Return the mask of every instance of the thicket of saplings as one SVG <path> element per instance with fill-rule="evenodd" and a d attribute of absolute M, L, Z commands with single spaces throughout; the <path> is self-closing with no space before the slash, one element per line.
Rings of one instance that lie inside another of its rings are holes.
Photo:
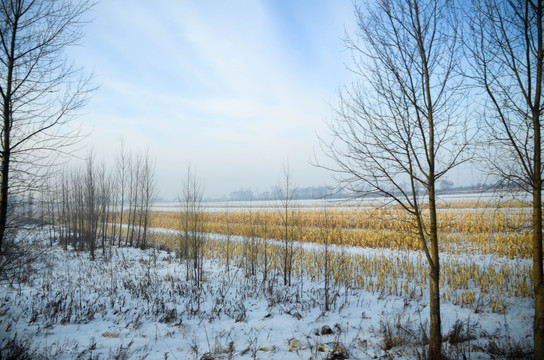
<path fill-rule="evenodd" d="M 34 206 L 27 210 L 32 216 L 50 224 L 52 232 L 66 250 L 70 247 L 79 251 L 90 251 L 91 260 L 95 260 L 95 251 L 100 248 L 104 256 L 108 246 L 134 246 L 144 249 L 149 246 L 148 229 L 151 207 L 156 195 L 156 189 L 154 177 L 154 166 L 148 154 L 128 154 L 121 152 L 120 160 L 114 171 L 109 171 L 103 163 L 97 165 L 92 156 L 86 161 L 85 168 L 62 171 L 55 177 L 51 179 L 38 198 L 30 201 Z"/>
<path fill-rule="evenodd" d="M 135 246 L 143 249 L 150 247 L 173 251 L 186 265 L 186 279 L 199 286 L 204 279 L 203 258 L 216 259 L 223 262 L 227 268 L 238 266 L 244 269 L 245 274 L 266 283 L 280 280 L 288 286 L 305 278 L 324 282 L 326 308 L 330 307 L 331 289 L 361 289 L 385 296 L 390 295 L 402 296 L 408 300 L 422 298 L 426 293 L 428 269 L 422 252 L 407 251 L 422 249 L 409 219 L 403 211 L 393 206 L 370 208 L 324 206 L 318 209 L 289 207 L 282 209 L 206 212 L 199 196 L 188 189 L 178 212 L 152 212 L 151 207 L 155 192 L 152 167 L 147 156 L 128 156 L 125 167 L 116 174 L 109 174 L 104 166 L 96 166 L 90 159 L 84 169 L 61 174 L 56 182 L 52 182 L 41 198 L 42 209 L 35 214 L 51 224 L 52 232 L 64 248 L 90 252 L 92 260 L 98 248 L 106 258 L 111 246 Z M 512 298 L 532 297 L 532 274 L 529 262 L 521 260 L 531 257 L 530 214 L 521 203 L 485 204 L 478 202 L 457 202 L 442 205 L 439 214 L 441 252 L 455 255 L 478 254 L 496 258 L 521 259 L 513 266 L 501 261 L 482 261 L 473 257 L 443 256 L 441 267 L 442 300 L 481 311 L 506 312 Z M 357 250 L 352 247 L 378 249 L 370 252 Z"/>

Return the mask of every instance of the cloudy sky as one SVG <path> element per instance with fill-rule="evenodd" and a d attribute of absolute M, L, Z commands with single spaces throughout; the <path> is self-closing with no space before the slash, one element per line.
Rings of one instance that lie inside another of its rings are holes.
<path fill-rule="evenodd" d="M 144 151 L 147 147 L 156 162 L 156 177 L 162 198 L 173 198 L 179 192 L 188 161 L 205 183 L 206 196 L 213 197 L 225 195 L 242 187 L 263 192 L 278 183 L 282 164 L 288 159 L 298 186 L 311 186 L 331 184 L 332 180 L 327 172 L 310 165 L 314 152 L 319 156 L 318 135 L 327 136 L 326 122 L 331 116 L 331 105 L 335 104 L 338 89 L 350 82 L 350 73 L 345 69 L 350 57 L 342 41 L 355 23 L 352 1 L 311 0 L 289 1 L 263 0 L 159 0 L 117 0 L 100 2 L 92 11 L 93 22 L 86 26 L 86 34 L 79 47 L 70 50 L 70 57 L 95 75 L 95 81 L 101 85 L 77 122 L 91 134 L 85 141 L 102 160 L 111 161 L 119 151 L 121 140 L 131 151 Z"/>

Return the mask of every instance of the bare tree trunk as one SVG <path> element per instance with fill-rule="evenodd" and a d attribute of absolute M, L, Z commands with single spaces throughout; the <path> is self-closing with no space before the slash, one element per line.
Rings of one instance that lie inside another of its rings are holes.
<path fill-rule="evenodd" d="M 541 191 L 542 185 L 540 180 L 533 193 L 533 232 L 532 236 L 533 246 L 533 275 L 535 298 L 534 340 L 534 359 L 544 358 L 544 281 L 543 276 L 542 227 L 542 196 Z M 535 154 L 535 164 L 536 162 L 536 157 L 540 158 L 540 150 L 539 155 Z M 541 175 L 538 176 L 541 180 Z"/>
<path fill-rule="evenodd" d="M 122 142 L 118 160 L 117 163 L 117 170 L 119 181 L 119 186 L 120 200 L 121 204 L 120 207 L 119 232 L 118 247 L 122 246 L 121 245 L 123 231 L 122 233 L 123 224 L 124 206 L 125 201 L 126 179 L 126 173 L 127 169 L 126 162 L 126 155 L 124 149 L 124 143 Z"/>
<path fill-rule="evenodd" d="M 539 0 L 536 8 L 537 30 L 537 53 L 536 76 L 534 102 L 532 109 L 532 120 L 534 132 L 533 148 L 534 154 L 534 170 L 533 201 L 532 205 L 533 209 L 533 232 L 532 236 L 533 240 L 533 275 L 535 290 L 534 350 L 534 355 L 535 359 L 544 358 L 544 280 L 543 257 L 542 208 L 542 164 L 541 155 L 542 149 L 540 116 L 542 111 L 541 107 L 542 99 L 542 83 L 544 80 L 544 30 L 543 32 L 544 6 L 543 1 Z"/>
<path fill-rule="evenodd" d="M 318 224 L 321 237 L 321 241 L 323 245 L 323 268 L 324 290 L 324 310 L 329 312 L 330 308 L 330 277 L 331 273 L 330 264 L 330 248 L 331 226 L 329 219 L 329 213 L 327 200 L 325 200 L 324 205 L 324 209 L 321 213 L 321 220 L 319 224 Z"/>
<path fill-rule="evenodd" d="M 183 184 L 181 192 L 178 198 L 181 210 L 181 220 L 180 245 L 181 259 L 185 256 L 186 268 L 186 280 L 192 279 L 194 285 L 199 289 L 203 278 L 203 253 L 204 241 L 202 233 L 203 214 L 202 201 L 204 189 L 202 184 L 189 164 L 187 167 L 187 177 Z"/>
<path fill-rule="evenodd" d="M 85 210 L 86 216 L 84 221 L 85 223 L 85 228 L 84 232 L 86 237 L 86 241 L 90 251 L 91 260 L 95 261 L 96 238 L 98 221 L 96 207 L 96 197 L 97 193 L 96 188 L 96 178 L 94 164 L 94 156 L 91 152 L 87 160 L 87 164 L 85 180 Z"/>
<path fill-rule="evenodd" d="M 0 254 L 2 254 L 3 246 L 3 242 L 7 221 L 8 196 L 9 184 L 9 172 L 11 153 L 11 129 L 13 120 L 12 115 L 12 90 L 16 43 L 19 19 L 20 16 L 16 16 L 13 20 L 13 28 L 9 42 L 10 45 L 7 60 L 5 91 L 2 91 L 3 103 L 3 125 L 1 161 L 0 177 Z"/>
<path fill-rule="evenodd" d="M 544 358 L 544 276 L 543 261 L 542 206 L 542 173 L 541 150 L 540 106 L 540 99 L 536 98 L 533 114 L 534 144 L 534 174 L 533 197 L 532 206 L 533 212 L 532 223 L 533 261 L 533 275 L 535 298 L 534 340 L 534 353 L 535 359 Z M 541 63 L 538 68 L 541 72 L 540 77 L 542 80 L 542 73 L 543 69 L 542 62 L 543 55 L 540 59 Z M 540 29 L 539 33 L 541 45 L 542 43 L 542 22 L 540 22 Z M 542 19 L 542 1 L 540 3 L 540 19 Z M 541 81 L 537 84 L 541 88 Z M 541 90 L 537 88 L 537 95 Z M 542 46 L 540 51 L 543 51 Z"/>
<path fill-rule="evenodd" d="M 232 250 L 231 249 L 231 245 L 232 240 L 231 237 L 230 218 L 229 205 L 227 202 L 226 213 L 226 219 L 227 217 L 226 226 L 226 230 L 225 251 L 225 258 L 226 270 L 228 274 L 230 271 L 230 262 Z"/>
<path fill-rule="evenodd" d="M 423 40 L 426 36 L 422 32 L 419 16 L 420 11 L 418 2 L 415 0 L 414 5 L 415 11 L 418 45 L 422 66 L 425 85 L 425 94 L 427 109 L 428 133 L 428 149 L 426 149 L 428 162 L 428 174 L 427 178 L 429 209 L 430 227 L 430 239 L 431 261 L 429 262 L 430 268 L 430 315 L 431 323 L 430 328 L 429 357 L 432 359 L 441 359 L 442 338 L 441 329 L 440 300 L 440 267 L 438 243 L 438 232 L 436 202 L 435 138 L 434 110 L 432 88 L 428 63 L 428 55 Z"/>
<path fill-rule="evenodd" d="M 291 276 L 293 264 L 293 227 L 294 224 L 292 223 L 293 213 L 292 207 L 296 190 L 294 183 L 293 175 L 287 160 L 282 169 L 280 183 L 276 191 L 277 192 L 276 197 L 280 204 L 281 208 L 281 212 L 283 231 L 283 242 L 282 257 L 283 277 L 284 285 L 288 285 L 291 286 Z"/>
<path fill-rule="evenodd" d="M 263 236 L 262 243 L 262 249 L 263 259 L 262 263 L 263 269 L 263 284 L 267 283 L 268 278 L 269 268 L 269 261 L 268 229 L 267 221 L 265 220 L 262 225 L 262 232 Z"/>
<path fill-rule="evenodd" d="M 431 322 L 430 326 L 429 357 L 432 359 L 441 359 L 441 347 L 442 341 L 440 307 L 440 267 L 438 243 L 438 233 L 436 205 L 434 181 L 432 181 L 429 191 L 430 232 L 431 237 L 430 242 L 432 261 L 430 264 L 430 316 Z"/>
<path fill-rule="evenodd" d="M 68 201 L 69 201 L 67 185 L 65 176 L 65 172 L 63 171 L 60 178 L 61 184 L 61 214 L 60 214 L 62 233 L 63 235 L 61 239 L 62 240 L 63 248 L 65 251 L 68 249 L 69 235 L 70 229 L 69 210 L 69 206 Z"/>
<path fill-rule="evenodd" d="M 7 216 L 9 185 L 10 148 L 10 131 L 3 131 L 3 137 L 2 141 L 3 149 L 1 153 L 0 186 L 0 254 L 2 254 L 3 248 L 3 241 L 7 223 Z M 11 105 L 11 101 L 8 96 L 4 101 L 3 122 L 3 129 L 9 129 L 11 126 L 11 114 L 10 109 Z M 8 82 L 8 87 L 7 94 L 12 93 L 9 87 L 11 84 L 12 66 L 9 66 L 8 77 L 7 84 Z"/>
<path fill-rule="evenodd" d="M 157 191 L 154 178 L 154 171 L 155 165 L 150 158 L 148 150 L 146 151 L 143 162 L 142 179 L 142 203 L 143 223 L 142 246 L 144 249 L 147 245 L 147 237 L 148 225 L 151 207 L 155 200 Z"/>

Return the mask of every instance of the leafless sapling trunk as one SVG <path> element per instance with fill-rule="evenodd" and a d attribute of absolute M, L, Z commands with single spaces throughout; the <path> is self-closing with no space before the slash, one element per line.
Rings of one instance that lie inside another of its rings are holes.
<path fill-rule="evenodd" d="M 84 179 L 83 173 L 79 170 L 73 170 L 70 178 L 72 185 L 72 194 L 73 212 L 72 216 L 73 222 L 72 231 L 74 235 L 73 240 L 73 247 L 78 251 L 84 251 L 86 244 L 84 240 L 85 238 L 84 234 L 85 230 L 85 188 L 83 183 Z"/>
<path fill-rule="evenodd" d="M 149 220 L 151 208 L 157 196 L 157 189 L 154 176 L 155 170 L 155 162 L 150 158 L 149 151 L 146 151 L 145 155 L 144 155 L 141 180 L 142 194 L 142 211 L 143 215 L 142 228 L 143 228 L 142 235 L 141 249 L 145 249 L 147 245 L 147 236 Z"/>
<path fill-rule="evenodd" d="M 69 230 L 68 209 L 67 187 L 65 173 L 63 169 L 57 178 L 57 180 L 60 184 L 60 195 L 59 202 L 60 202 L 58 210 L 59 214 L 60 229 L 59 236 L 59 241 L 62 245 L 64 250 L 67 250 L 69 239 Z"/>
<path fill-rule="evenodd" d="M 118 213 L 118 205 L 120 200 L 119 187 L 119 181 L 116 175 L 115 168 L 110 174 L 109 178 L 110 206 L 109 212 L 110 242 L 110 249 L 115 245 L 118 240 L 118 235 L 117 231 L 118 229 L 117 225 Z"/>
<path fill-rule="evenodd" d="M 127 157 L 124 146 L 124 142 L 121 142 L 121 148 L 117 158 L 116 167 L 118 183 L 119 199 L 120 204 L 119 213 L 119 230 L 118 247 L 122 246 L 121 245 L 123 230 L 123 220 L 125 200 L 125 194 L 127 183 L 127 167 L 128 169 L 127 161 Z"/>
<path fill-rule="evenodd" d="M 319 231 L 321 243 L 323 244 L 323 249 L 322 253 L 323 261 L 323 267 L 322 267 L 324 283 L 324 311 L 329 311 L 331 303 L 330 288 L 331 272 L 331 235 L 332 223 L 330 217 L 330 213 L 327 200 L 325 200 L 323 209 L 320 213 Z"/>
<path fill-rule="evenodd" d="M 68 245 L 74 245 L 73 226 L 73 214 L 74 210 L 73 204 L 72 189 L 70 185 L 70 177 L 66 170 L 62 170 L 60 177 L 62 192 L 62 221 L 64 232 L 65 238 L 63 244 L 64 250 L 68 250 Z"/>
<path fill-rule="evenodd" d="M 270 253 L 268 235 L 268 224 L 265 218 L 261 225 L 262 232 L 261 230 L 262 236 L 261 245 L 261 263 L 263 270 L 263 283 L 264 289 L 269 277 L 270 257 Z"/>
<path fill-rule="evenodd" d="M 97 187 L 98 193 L 97 204 L 98 202 L 97 208 L 99 212 L 98 218 L 100 223 L 99 230 L 102 252 L 103 256 L 106 257 L 106 242 L 109 236 L 108 231 L 110 219 L 112 200 L 111 184 L 112 182 L 111 178 L 107 171 L 105 163 L 101 163 L 97 170 L 97 180 L 98 182 Z"/>
<path fill-rule="evenodd" d="M 96 243 L 98 227 L 98 213 L 97 198 L 98 192 L 96 175 L 96 171 L 94 163 L 94 155 L 91 151 L 86 161 L 86 165 L 84 183 L 84 211 L 85 217 L 83 220 L 84 229 L 83 234 L 85 238 L 85 242 L 89 249 L 91 260 L 95 260 Z"/>
<path fill-rule="evenodd" d="M 248 218 L 244 223 L 249 224 L 250 228 L 249 232 L 249 236 L 243 240 L 243 259 L 245 266 L 245 271 L 246 277 L 256 278 L 259 249 L 258 245 L 259 245 L 258 237 L 256 233 L 256 230 L 258 222 L 257 218 L 258 214 L 253 208 L 253 202 L 251 198 L 249 207 Z"/>
<path fill-rule="evenodd" d="M 138 209 L 139 193 L 138 188 L 140 172 L 140 158 L 139 154 L 133 155 L 131 154 L 128 158 L 128 168 L 129 173 L 128 186 L 128 194 L 129 200 L 128 207 L 127 230 L 127 237 L 125 243 L 132 247 L 134 245 L 136 225 L 138 215 L 137 213 Z"/>
<path fill-rule="evenodd" d="M 226 270 L 228 274 L 230 271 L 230 266 L 232 254 L 232 236 L 230 224 L 230 210 L 229 204 L 227 201 L 226 211 L 226 215 L 227 219 L 226 224 L 225 245 L 225 260 Z"/>
<path fill-rule="evenodd" d="M 182 191 L 179 197 L 181 212 L 181 223 L 180 246 L 182 255 L 186 256 L 186 262 L 187 280 L 192 279 L 194 285 L 199 288 L 201 284 L 203 276 L 203 249 L 205 239 L 203 233 L 204 215 L 203 198 L 204 188 L 202 183 L 197 177 L 195 172 L 189 164 L 187 167 L 187 176 L 182 187 Z"/>
<path fill-rule="evenodd" d="M 141 229 L 140 228 L 141 216 L 140 218 L 141 210 L 141 194 L 140 190 L 141 180 L 140 182 L 141 174 L 141 162 L 142 158 L 140 153 L 135 153 L 132 160 L 131 177 L 130 184 L 131 182 L 132 206 L 133 207 L 132 212 L 131 228 L 130 237 L 130 245 L 134 247 L 134 241 L 136 241 L 136 246 L 139 247 L 140 233 Z"/>
<path fill-rule="evenodd" d="M 291 168 L 290 167 L 287 160 L 282 167 L 280 183 L 276 191 L 277 192 L 276 197 L 280 204 L 283 233 L 282 260 L 283 275 L 284 285 L 292 285 L 292 274 L 294 254 L 294 232 L 293 230 L 295 225 L 294 220 L 294 210 L 293 210 L 295 203 L 294 197 L 296 192 L 296 188 Z"/>

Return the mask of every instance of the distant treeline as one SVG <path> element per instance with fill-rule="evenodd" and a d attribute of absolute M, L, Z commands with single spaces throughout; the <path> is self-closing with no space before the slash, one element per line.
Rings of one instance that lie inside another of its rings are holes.
<path fill-rule="evenodd" d="M 300 200 L 322 199 L 326 198 L 331 199 L 350 198 L 355 196 L 355 194 L 346 190 L 339 191 L 332 186 L 311 186 L 309 187 L 302 187 L 296 188 L 293 192 L 293 199 Z M 440 194 L 471 192 L 488 192 L 510 190 L 522 190 L 518 188 L 513 189 L 511 185 L 497 182 L 491 184 L 479 183 L 471 185 L 460 186 L 456 186 L 450 181 L 446 180 L 441 182 L 438 190 Z M 212 200 L 247 201 L 272 201 L 278 199 L 278 189 L 274 187 L 269 190 L 261 192 L 255 192 L 248 188 L 231 192 L 228 197 Z M 367 196 L 371 196 L 379 197 L 384 195 L 376 192 L 374 193 L 366 193 Z"/>
<path fill-rule="evenodd" d="M 321 199 L 326 197 L 331 198 L 337 198 L 346 197 L 348 193 L 335 193 L 333 187 L 323 186 L 319 186 L 317 187 L 300 187 L 293 190 L 293 199 L 299 200 L 312 199 Z M 263 201 L 274 200 L 278 199 L 278 189 L 274 187 L 269 190 L 261 192 L 255 192 L 250 189 L 241 189 L 231 192 L 226 199 L 216 199 L 219 200 L 242 201 L 258 200 Z"/>

